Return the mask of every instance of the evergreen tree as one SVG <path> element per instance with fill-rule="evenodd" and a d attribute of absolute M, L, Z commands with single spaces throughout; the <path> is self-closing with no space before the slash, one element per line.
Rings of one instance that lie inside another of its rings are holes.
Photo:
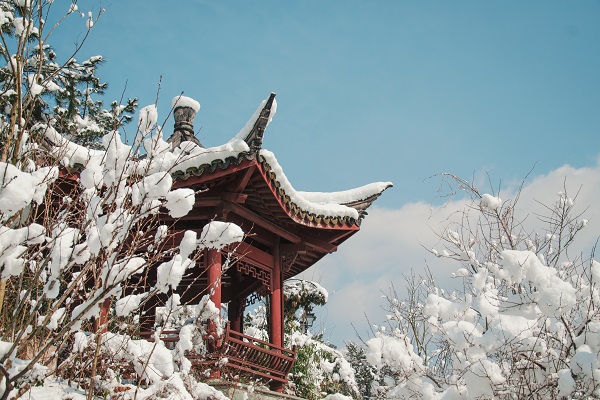
<path fill-rule="evenodd" d="M 45 33 L 45 23 L 42 15 L 34 13 L 30 1 L 18 2 L 10 2 L 2 1 L 0 5 L 0 23 L 3 37 L 17 43 L 16 48 L 10 48 L 0 44 L 0 54 L 6 63 L 0 70 L 0 113 L 6 122 L 12 121 L 13 126 L 16 117 L 24 119 L 26 126 L 30 127 L 39 122 L 49 123 L 64 136 L 79 144 L 96 148 L 100 147 L 99 140 L 106 132 L 113 131 L 130 121 L 137 106 L 137 98 L 128 99 L 123 105 L 113 101 L 107 110 L 102 100 L 94 99 L 95 95 L 104 95 L 108 85 L 100 80 L 96 74 L 98 68 L 103 62 L 102 56 L 94 56 L 79 64 L 73 56 L 61 61 L 53 48 L 45 43 L 42 38 Z M 83 42 L 93 25 L 91 14 L 87 24 L 88 28 Z M 79 15 L 76 5 L 72 5 L 69 14 Z M 20 111 L 15 109 L 18 98 L 25 99 L 25 104 L 19 104 Z M 11 142 L 9 138 L 1 138 L 3 143 Z"/>

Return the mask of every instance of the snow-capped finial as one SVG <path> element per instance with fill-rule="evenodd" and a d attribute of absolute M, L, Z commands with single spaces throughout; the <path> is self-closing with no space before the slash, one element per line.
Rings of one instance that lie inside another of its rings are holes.
<path fill-rule="evenodd" d="M 269 97 L 263 101 L 250 120 L 246 125 L 238 134 L 236 137 L 245 141 L 249 146 L 253 153 L 257 152 L 261 149 L 264 132 L 267 126 L 271 121 L 276 111 L 277 105 L 275 98 L 276 94 L 272 92 Z"/>
<path fill-rule="evenodd" d="M 200 110 L 200 104 L 191 98 L 180 95 L 173 98 L 172 104 L 175 122 L 173 135 L 167 140 L 173 147 L 177 147 L 182 141 L 191 141 L 201 146 L 202 146 L 197 138 L 195 138 L 194 133 L 193 122 L 197 112 Z"/>

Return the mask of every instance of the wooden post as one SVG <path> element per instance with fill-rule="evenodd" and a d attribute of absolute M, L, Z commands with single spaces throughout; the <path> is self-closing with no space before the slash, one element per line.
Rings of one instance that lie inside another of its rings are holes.
<path fill-rule="evenodd" d="M 241 333 L 243 333 L 243 314 L 242 303 L 243 299 L 235 298 L 230 301 L 228 311 L 228 319 L 230 323 L 230 328 L 234 331 Z"/>
<path fill-rule="evenodd" d="M 220 310 L 221 304 L 221 252 L 215 249 L 208 249 L 207 253 L 208 269 L 208 286 L 210 297 L 210 299 L 218 310 Z M 217 341 L 219 340 L 217 332 L 217 326 L 214 321 L 210 321 L 208 325 L 208 332 L 211 340 L 208 344 L 208 351 L 212 353 L 217 350 Z M 220 371 L 215 368 L 211 372 L 209 377 L 212 379 L 220 379 Z"/>
<path fill-rule="evenodd" d="M 272 278 L 272 290 L 270 294 L 270 324 L 269 329 L 270 343 L 279 347 L 283 347 L 284 343 L 284 331 L 283 308 L 283 284 L 281 266 L 281 260 L 279 248 L 279 243 L 276 243 L 273 250 L 274 262 Z M 271 382 L 271 390 L 279 392 L 283 392 L 283 385 L 279 382 Z"/>
<path fill-rule="evenodd" d="M 241 298 L 235 293 L 239 293 L 241 290 L 239 273 L 235 273 L 232 278 L 232 284 L 231 291 L 233 294 L 228 306 L 228 321 L 229 321 L 231 330 L 241 333 L 243 333 L 243 324 L 244 308 L 245 298 Z"/>

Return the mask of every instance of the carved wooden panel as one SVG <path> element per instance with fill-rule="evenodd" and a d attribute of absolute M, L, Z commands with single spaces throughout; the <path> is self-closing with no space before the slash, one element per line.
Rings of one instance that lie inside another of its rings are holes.
<path fill-rule="evenodd" d="M 264 269 L 252 264 L 243 261 L 243 260 L 239 260 L 235 263 L 237 271 L 241 273 L 252 277 L 261 281 L 265 286 L 271 290 L 272 286 L 272 275 L 271 271 Z"/>

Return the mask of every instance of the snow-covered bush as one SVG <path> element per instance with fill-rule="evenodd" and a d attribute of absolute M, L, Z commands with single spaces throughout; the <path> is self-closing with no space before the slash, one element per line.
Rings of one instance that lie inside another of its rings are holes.
<path fill-rule="evenodd" d="M 308 333 L 303 333 L 299 331 L 293 331 L 290 338 L 290 344 L 296 346 L 297 358 L 290 374 L 290 389 L 293 394 L 311 400 L 321 399 L 328 394 L 343 394 L 352 398 L 358 398 L 359 394 L 358 388 L 355 378 L 355 371 L 343 352 L 324 342 L 317 337 L 313 337 Z"/>
<path fill-rule="evenodd" d="M 552 206 L 542 206 L 535 223 L 518 214 L 517 199 L 504 202 L 495 194 L 483 194 L 465 181 L 448 176 L 472 197 L 470 204 L 440 235 L 444 248 L 431 250 L 432 254 L 460 264 L 453 276 L 460 281 L 460 289 L 447 290 L 437 285 L 430 272 L 421 277 L 408 277 L 407 295 L 399 296 L 393 288 L 387 297 L 389 309 L 387 320 L 366 343 L 366 360 L 377 369 L 371 389 L 381 398 L 399 399 L 408 398 L 440 399 L 453 398 L 479 399 L 488 398 L 587 398 L 600 396 L 600 290 L 600 265 L 592 256 L 568 252 L 577 234 L 587 223 L 575 210 L 576 199 L 562 191 Z"/>
<path fill-rule="evenodd" d="M 118 389 L 126 375 L 137 374 L 136 382 L 149 382 L 148 396 L 171 385 L 182 391 L 180 398 L 193 398 L 190 391 L 205 392 L 207 398 L 221 398 L 211 390 L 205 390 L 188 375 L 191 365 L 185 354 L 202 355 L 205 350 L 202 336 L 207 333 L 203 321 L 212 320 L 219 326 L 220 312 L 203 292 L 199 294 L 200 305 L 194 309 L 192 322 L 181 327 L 178 343 L 169 349 L 160 339 L 160 326 L 151 341 L 139 339 L 138 309 L 151 295 L 159 293 L 168 296 L 166 318 L 180 313 L 180 296 L 176 290 L 186 270 L 192 266 L 205 248 L 219 248 L 241 240 L 244 234 L 238 226 L 217 221 L 210 222 L 199 235 L 194 231 L 186 231 L 177 243 L 171 224 L 158 216 L 168 214 L 171 221 L 186 215 L 195 203 L 195 192 L 190 189 L 172 189 L 171 171 L 192 165 L 199 159 L 206 163 L 209 156 L 199 148 L 174 149 L 164 140 L 159 126 L 156 104 L 140 109 L 137 134 L 133 146 L 125 143 L 117 129 L 133 109 L 133 101 L 124 106 L 114 105 L 114 112 L 106 112 L 89 97 L 104 87 L 94 75 L 99 58 L 77 64 L 72 57 L 61 64 L 45 41 L 56 27 L 46 26 L 44 20 L 54 8 L 63 3 L 15 0 L 0 2 L 0 52 L 7 64 L 0 69 L 0 372 L 0 399 L 21 395 L 48 378 L 67 377 L 92 394 L 107 395 Z M 151 268 L 156 270 L 156 286 L 139 286 Z M 87 33 L 93 27 L 94 18 L 90 13 L 85 23 Z M 69 139 L 97 145 L 93 150 Z M 73 3 L 65 16 L 79 13 Z M 58 105 L 52 112 L 46 108 L 52 100 Z M 90 90 L 81 91 L 80 83 L 89 84 Z"/>
<path fill-rule="evenodd" d="M 357 398 L 359 393 L 354 374 L 354 370 L 346 359 L 345 354 L 322 340 L 322 335 L 313 335 L 306 324 L 306 315 L 311 312 L 315 306 L 321 306 L 326 304 L 328 297 L 328 291 L 316 282 L 299 279 L 291 279 L 284 282 L 285 320 L 285 347 L 296 349 L 296 360 L 288 377 L 289 381 L 286 391 L 291 394 L 312 400 L 320 399 L 329 394 L 339 393 Z M 248 312 L 245 317 L 245 333 L 263 340 L 268 340 L 268 330 L 267 320 L 268 312 L 267 305 L 260 305 L 252 312 Z"/>

